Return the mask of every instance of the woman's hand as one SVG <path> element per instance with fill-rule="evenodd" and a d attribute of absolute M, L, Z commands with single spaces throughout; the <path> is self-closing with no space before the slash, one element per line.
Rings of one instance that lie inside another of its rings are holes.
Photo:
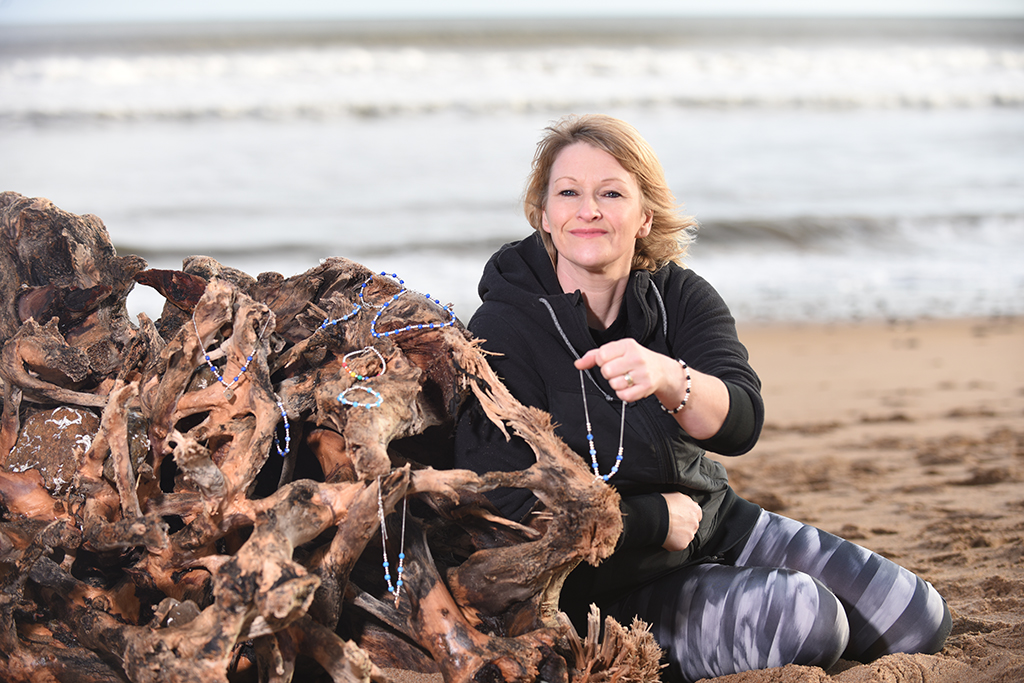
<path fill-rule="evenodd" d="M 685 408 L 674 415 L 681 427 L 694 439 L 708 439 L 717 434 L 729 411 L 728 389 L 720 379 L 689 368 L 685 371 L 677 360 L 646 348 L 633 339 L 627 338 L 607 343 L 589 351 L 574 364 L 577 369 L 585 370 L 598 366 L 619 399 L 628 402 L 634 402 L 651 395 L 655 395 L 665 408 L 676 408 L 686 395 L 686 375 L 689 371 L 691 388 Z"/>
<path fill-rule="evenodd" d="M 670 551 L 678 551 L 686 549 L 693 540 L 697 532 L 702 516 L 702 509 L 692 498 L 680 492 L 661 493 L 667 503 L 669 515 L 669 529 L 662 547 Z"/>
<path fill-rule="evenodd" d="M 574 363 L 576 368 L 584 370 L 599 366 L 602 374 L 608 380 L 619 399 L 628 402 L 633 402 L 652 394 L 656 394 L 669 388 L 672 376 L 679 367 L 677 362 L 669 357 L 650 350 L 631 338 L 627 338 L 608 343 L 587 353 Z"/>

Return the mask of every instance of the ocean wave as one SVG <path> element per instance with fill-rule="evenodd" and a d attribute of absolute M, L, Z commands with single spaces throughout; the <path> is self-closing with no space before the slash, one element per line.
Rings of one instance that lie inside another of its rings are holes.
<path fill-rule="evenodd" d="M 947 252 L 952 244 L 965 251 L 975 248 L 995 249 L 1013 253 L 1024 248 L 1024 214 L 996 214 L 991 215 L 919 216 L 915 217 L 805 216 L 753 220 L 737 219 L 716 219 L 701 222 L 695 242 L 695 250 L 716 254 L 749 250 L 844 252 L 851 248 L 900 250 L 922 254 L 933 250 Z M 326 254 L 338 254 L 355 259 L 376 259 L 398 256 L 442 254 L 461 257 L 474 257 L 482 261 L 504 244 L 524 237 L 524 232 L 506 234 L 496 233 L 471 238 L 448 235 L 421 235 L 417 238 L 383 232 L 376 241 L 358 243 L 348 239 L 336 242 L 322 236 L 313 241 L 285 241 L 275 234 L 264 240 L 251 239 L 245 244 L 207 244 L 202 254 L 226 261 L 274 258 L 314 261 Z M 155 263 L 180 259 L 193 253 L 184 253 L 183 246 L 171 243 L 136 242 L 127 237 L 117 244 L 118 253 L 133 253 Z"/>
<path fill-rule="evenodd" d="M 1017 256 L 1024 247 L 1024 214 L 875 219 L 863 217 L 812 217 L 759 221 L 707 221 L 687 263 L 718 288 L 738 320 L 750 322 L 853 320 L 867 318 L 898 318 L 1009 315 L 1024 315 L 1024 271 Z M 201 252 L 250 274 L 277 272 L 287 276 L 314 268 L 324 256 L 339 255 L 361 263 L 372 269 L 399 273 L 414 291 L 431 292 L 453 304 L 461 319 L 466 322 L 478 305 L 477 283 L 485 261 L 502 243 L 524 237 L 520 234 L 473 240 L 440 239 L 359 247 L 348 243 L 324 244 L 256 244 L 244 249 L 226 249 Z M 117 245 L 118 254 L 136 253 L 158 268 L 177 268 L 187 253 L 169 248 L 136 249 L 124 242 Z M 164 302 L 147 287 L 138 287 L 133 295 L 146 304 L 135 304 L 156 318 Z"/>
<path fill-rule="evenodd" d="M 334 47 L 139 54 L 22 56 L 0 60 L 0 120 L 31 122 L 89 120 L 292 119 L 346 116 L 381 117 L 455 110 L 476 114 L 612 107 L 926 108 L 1024 106 L 1024 49 L 974 46 L 828 46 L 699 48 L 611 47 L 484 49 Z"/>

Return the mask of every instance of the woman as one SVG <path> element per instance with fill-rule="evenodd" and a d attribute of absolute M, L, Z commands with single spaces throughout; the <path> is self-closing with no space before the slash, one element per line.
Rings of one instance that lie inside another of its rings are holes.
<path fill-rule="evenodd" d="M 710 284 L 679 264 L 696 223 L 679 214 L 656 156 L 634 127 L 611 117 L 592 115 L 559 120 L 539 143 L 525 197 L 525 212 L 536 233 L 500 249 L 487 263 L 479 287 L 482 303 L 468 326 L 494 356 L 493 367 L 519 401 L 550 412 L 562 439 L 620 494 L 624 529 L 614 554 L 597 568 L 584 565 L 571 572 L 562 591 L 562 607 L 581 628 L 590 601 L 626 624 L 636 615 L 648 623 L 668 656 L 670 677 L 687 681 L 791 663 L 829 667 L 841 656 L 863 662 L 894 651 L 936 653 L 950 630 L 950 614 L 938 592 L 914 574 L 867 550 L 815 528 L 763 510 L 732 492 L 722 464 L 705 457 L 705 451 L 737 456 L 753 448 L 764 420 L 759 380 L 749 365 L 729 310 Z M 535 460 L 525 441 L 508 442 L 474 405 L 460 419 L 456 436 L 456 465 L 478 471 L 524 469 Z M 491 499 L 508 518 L 521 520 L 537 501 L 527 490 L 500 490 Z"/>

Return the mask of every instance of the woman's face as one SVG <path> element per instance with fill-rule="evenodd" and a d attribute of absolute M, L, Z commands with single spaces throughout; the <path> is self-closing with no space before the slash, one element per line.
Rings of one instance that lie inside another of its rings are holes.
<path fill-rule="evenodd" d="M 636 241 L 650 233 L 652 214 L 644 211 L 640 188 L 635 178 L 609 153 L 583 142 L 577 142 L 563 149 L 552 164 L 545 207 L 542 217 L 542 227 L 550 235 L 558 253 L 557 270 L 561 281 L 566 274 L 575 282 L 575 276 L 596 276 L 614 279 L 628 277 Z"/>

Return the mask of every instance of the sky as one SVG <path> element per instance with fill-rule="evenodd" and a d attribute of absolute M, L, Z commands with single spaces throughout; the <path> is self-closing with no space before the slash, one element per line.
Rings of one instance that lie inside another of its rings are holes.
<path fill-rule="evenodd" d="M 0 24 L 140 22 L 157 21 L 355 19 L 481 18 L 504 16 L 702 16 L 715 15 L 792 16 L 807 15 L 830 16 L 1007 16 L 1024 17 L 1024 0 L 594 0 L 372 0 L 182 0 L 23 0 L 0 0 Z"/>

